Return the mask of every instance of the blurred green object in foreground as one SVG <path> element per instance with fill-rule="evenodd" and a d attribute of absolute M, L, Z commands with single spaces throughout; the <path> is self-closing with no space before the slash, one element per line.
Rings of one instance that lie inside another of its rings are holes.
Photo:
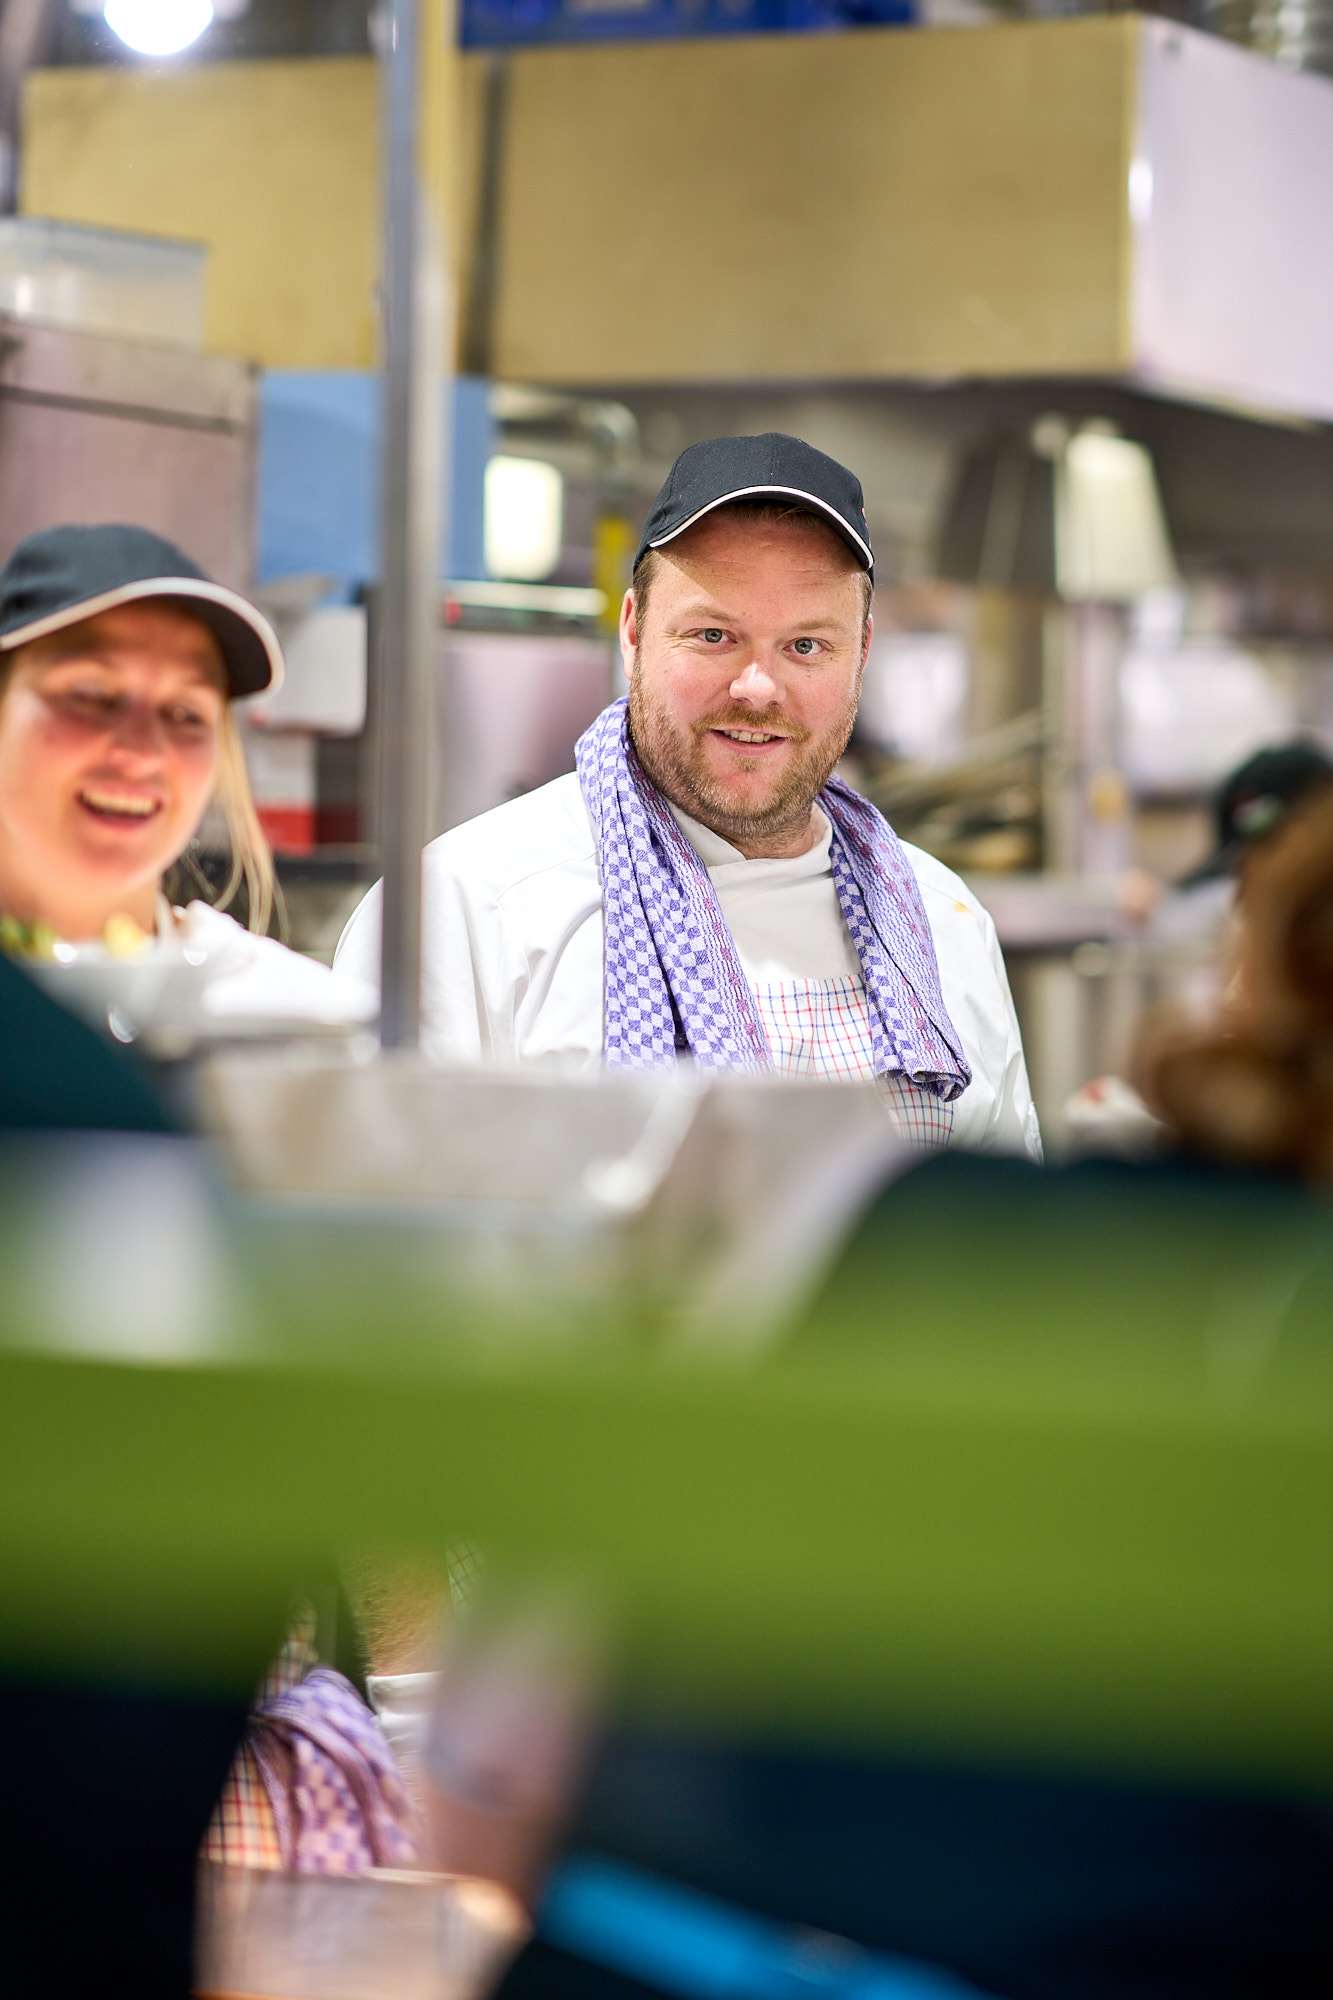
<path fill-rule="evenodd" d="M 1326 1783 L 1333 1771 L 1333 1227 L 1322 1204 L 1295 1188 L 1177 1170 L 1087 1167 L 1049 1176 L 1021 1166 L 946 1158 L 918 1168 L 871 1211 L 800 1329 L 761 1359 L 657 1351 L 633 1342 L 535 1349 L 403 1286 L 392 1232 L 362 1238 L 363 1282 L 344 1298 L 323 1280 L 313 1239 L 294 1227 L 277 1327 L 262 1261 L 248 1269 L 245 1231 L 183 1207 L 172 1230 L 179 1300 L 209 1298 L 174 1345 L 169 1314 L 149 1339 L 55 1340 L 58 1314 L 9 1233 L 0 1306 L 0 1584 L 7 1665 L 73 1672 L 91 1665 L 195 1685 L 247 1685 L 280 1591 L 349 1542 L 483 1541 L 501 1570 L 574 1576 L 601 1591 L 620 1639 L 619 1684 L 630 1707 L 812 1742 L 838 1740 L 923 1753 Z M 163 1140 L 180 1178 L 198 1177 L 188 1145 Z M 432 1315 L 405 1346 L 399 1314 Z"/>
<path fill-rule="evenodd" d="M 109 1047 L 95 1032 L 48 997 L 0 951 L 0 1131 L 45 1129 L 168 1132 L 176 1129 L 129 1053 Z"/>

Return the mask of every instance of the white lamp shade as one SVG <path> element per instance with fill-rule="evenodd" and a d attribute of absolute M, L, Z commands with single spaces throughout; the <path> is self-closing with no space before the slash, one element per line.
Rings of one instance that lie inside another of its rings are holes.
<path fill-rule="evenodd" d="M 1057 589 L 1066 600 L 1126 602 L 1175 581 L 1176 572 L 1150 453 L 1141 445 L 1098 429 L 1084 429 L 1071 438 L 1056 466 L 1055 540 Z"/>

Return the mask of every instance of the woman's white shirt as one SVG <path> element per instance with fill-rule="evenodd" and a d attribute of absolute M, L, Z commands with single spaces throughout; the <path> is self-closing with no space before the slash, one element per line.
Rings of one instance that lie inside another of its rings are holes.
<path fill-rule="evenodd" d="M 188 952 L 203 954 L 204 985 L 200 1003 L 203 1013 L 212 1020 L 317 1022 L 326 1025 L 354 1025 L 373 1021 L 379 1010 L 376 985 L 348 970 L 333 970 L 271 938 L 252 934 L 223 912 L 197 901 L 170 912 L 172 937 Z"/>

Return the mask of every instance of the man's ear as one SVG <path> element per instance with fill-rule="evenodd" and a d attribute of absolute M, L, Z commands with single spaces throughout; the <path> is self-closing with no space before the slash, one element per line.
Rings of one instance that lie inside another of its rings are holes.
<path fill-rule="evenodd" d="M 627 682 L 632 678 L 638 643 L 637 616 L 633 588 L 626 590 L 622 603 L 620 614 L 619 637 L 623 668 Z"/>
<path fill-rule="evenodd" d="M 868 613 L 865 622 L 865 634 L 856 677 L 856 698 L 859 704 L 862 681 L 873 635 L 873 617 Z"/>

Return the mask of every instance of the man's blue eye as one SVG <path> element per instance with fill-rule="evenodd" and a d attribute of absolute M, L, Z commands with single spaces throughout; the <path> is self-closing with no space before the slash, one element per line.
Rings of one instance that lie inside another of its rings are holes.
<path fill-rule="evenodd" d="M 720 642 L 724 637 L 723 631 L 719 628 L 706 628 L 703 633 L 703 636 L 707 642 L 712 643 Z"/>
<path fill-rule="evenodd" d="M 804 655 L 808 655 L 815 650 L 816 642 L 810 638 L 798 638 L 794 643 L 794 650 Z"/>

